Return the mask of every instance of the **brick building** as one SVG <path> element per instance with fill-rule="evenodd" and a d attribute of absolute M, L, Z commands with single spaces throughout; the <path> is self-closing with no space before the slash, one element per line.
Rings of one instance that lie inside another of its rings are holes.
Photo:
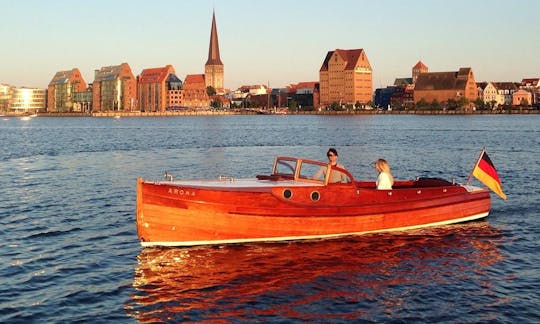
<path fill-rule="evenodd" d="M 364 49 L 355 49 L 347 50 L 337 49 L 327 53 L 319 72 L 320 96 L 320 105 L 326 107 L 331 105 L 332 103 L 337 102 L 341 105 L 348 104 L 354 104 L 358 102 L 364 104 L 372 100 L 373 87 L 372 82 L 372 69 Z"/>
<path fill-rule="evenodd" d="M 107 66 L 95 71 L 95 78 L 93 84 L 93 111 L 129 111 L 136 110 L 136 95 L 137 87 L 136 80 L 129 65 L 126 62 L 116 66 Z"/>
<path fill-rule="evenodd" d="M 431 103 L 435 100 L 441 103 L 450 100 L 460 100 L 462 97 L 472 102 L 478 98 L 478 92 L 477 87 L 472 70 L 471 68 L 460 68 L 459 71 L 451 72 L 428 72 L 419 74 L 414 86 L 414 101 L 417 103 L 423 99 L 428 103 Z"/>
<path fill-rule="evenodd" d="M 137 105 L 139 110 L 149 112 L 161 112 L 172 106 L 169 101 L 172 96 L 169 94 L 171 77 L 174 76 L 175 78 L 173 82 L 180 82 L 180 88 L 178 92 L 181 88 L 181 81 L 176 77 L 174 68 L 169 64 L 163 67 L 144 69 L 137 78 Z M 179 99 L 177 106 L 179 106 Z"/>
<path fill-rule="evenodd" d="M 421 73 L 428 73 L 429 71 L 428 67 L 421 61 L 418 61 L 416 65 L 412 67 L 412 81 L 413 85 L 417 81 L 418 77 Z"/>
<path fill-rule="evenodd" d="M 207 92 L 205 78 L 205 74 L 190 74 L 192 75 L 187 75 L 184 81 L 182 89 L 182 101 L 181 105 L 185 107 L 192 108 L 205 108 L 210 106 L 210 100 Z"/>
<path fill-rule="evenodd" d="M 75 93 L 84 91 L 87 86 L 78 68 L 71 69 L 73 70 L 55 72 L 56 73 L 50 82 L 47 89 L 47 110 L 50 112 L 69 112 L 75 110 Z"/>

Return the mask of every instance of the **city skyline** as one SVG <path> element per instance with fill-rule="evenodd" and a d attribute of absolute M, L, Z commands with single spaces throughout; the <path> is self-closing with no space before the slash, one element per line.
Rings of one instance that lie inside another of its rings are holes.
<path fill-rule="evenodd" d="M 6 49 L 0 64 L 0 82 L 18 86 L 46 88 L 57 71 L 79 68 L 86 82 L 92 83 L 95 69 L 127 62 L 136 76 L 144 69 L 172 64 L 181 80 L 187 75 L 204 73 L 204 65 L 207 59 L 212 11 L 215 10 L 222 60 L 225 67 L 224 87 L 233 90 L 245 84 L 268 84 L 272 87 L 282 87 L 302 81 L 318 81 L 320 68 L 327 52 L 336 49 L 362 48 L 366 51 L 373 69 L 373 87 L 377 88 L 392 84 L 395 78 L 411 76 L 411 69 L 420 59 L 433 71 L 453 71 L 465 66 L 473 68 L 476 81 L 519 81 L 523 78 L 538 77 L 540 73 L 540 61 L 535 57 L 540 51 L 540 44 L 534 40 L 534 14 L 540 10 L 540 1 L 522 0 L 509 4 L 503 1 L 416 1 L 409 4 L 396 1 L 341 1 L 330 3 L 321 1 L 299 2 L 274 1 L 273 5 L 244 1 L 184 2 L 164 1 L 152 3 L 137 1 L 93 2 L 91 7 L 72 8 L 72 2 L 61 0 L 50 3 L 38 1 L 16 2 L 3 9 L 5 17 L 0 23 Z"/>

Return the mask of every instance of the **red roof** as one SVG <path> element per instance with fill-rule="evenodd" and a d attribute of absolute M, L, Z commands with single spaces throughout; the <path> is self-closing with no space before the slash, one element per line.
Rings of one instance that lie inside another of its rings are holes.
<path fill-rule="evenodd" d="M 186 75 L 183 85 L 184 89 L 206 89 L 205 76 L 204 74 L 189 74 L 191 75 Z"/>
<path fill-rule="evenodd" d="M 292 84 L 288 87 L 291 91 L 295 91 L 298 89 L 312 89 L 316 88 L 316 84 L 319 83 L 314 81 L 312 82 L 300 82 L 296 84 Z"/>
<path fill-rule="evenodd" d="M 144 69 L 141 74 L 139 79 L 139 83 L 160 83 L 165 81 L 170 73 L 174 72 L 171 65 L 168 65 L 164 67 Z"/>
<path fill-rule="evenodd" d="M 428 68 L 423 62 L 419 61 L 418 61 L 416 65 L 412 68 L 415 69 L 423 69 L 427 70 Z"/>
<path fill-rule="evenodd" d="M 324 61 L 320 71 L 328 71 L 328 63 L 330 59 L 334 52 L 338 54 L 343 60 L 347 62 L 347 64 L 344 70 L 351 70 L 355 69 L 357 63 L 362 53 L 366 54 L 363 49 L 355 49 L 347 50 L 337 49 L 334 51 L 329 51 Z"/>

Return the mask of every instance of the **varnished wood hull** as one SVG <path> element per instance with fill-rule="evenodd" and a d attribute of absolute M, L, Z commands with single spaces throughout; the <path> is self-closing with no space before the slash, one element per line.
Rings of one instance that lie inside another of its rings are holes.
<path fill-rule="evenodd" d="M 375 190 L 369 183 L 339 184 L 321 186 L 288 182 L 251 180 L 233 181 L 229 183 L 175 182 L 148 182 L 138 178 L 137 187 L 137 230 L 142 246 L 184 246 L 262 241 L 274 241 L 325 238 L 385 231 L 396 231 L 468 221 L 486 217 L 490 209 L 490 195 L 486 190 L 478 188 L 468 188 L 458 185 L 436 186 L 421 188 L 409 182 L 393 190 Z"/>

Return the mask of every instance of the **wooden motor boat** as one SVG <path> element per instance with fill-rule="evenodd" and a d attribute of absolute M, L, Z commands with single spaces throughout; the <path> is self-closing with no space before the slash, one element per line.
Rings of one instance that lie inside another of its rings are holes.
<path fill-rule="evenodd" d="M 322 162 L 292 157 L 276 157 L 271 174 L 248 179 L 236 179 L 229 177 L 207 180 L 173 180 L 172 176 L 163 181 L 147 181 L 141 178 L 137 179 L 137 192 L 136 215 L 138 235 L 142 246 L 185 246 L 265 241 L 277 241 L 328 238 L 377 232 L 398 231 L 476 220 L 487 217 L 490 209 L 490 193 L 485 189 L 468 185 L 463 185 L 436 178 L 423 178 L 395 182 L 392 190 L 377 190 L 374 181 L 356 181 L 349 171 Z M 333 172 L 340 172 L 346 176 L 346 182 L 330 183 Z M 313 175 L 323 167 L 325 179 L 313 179 Z"/>

